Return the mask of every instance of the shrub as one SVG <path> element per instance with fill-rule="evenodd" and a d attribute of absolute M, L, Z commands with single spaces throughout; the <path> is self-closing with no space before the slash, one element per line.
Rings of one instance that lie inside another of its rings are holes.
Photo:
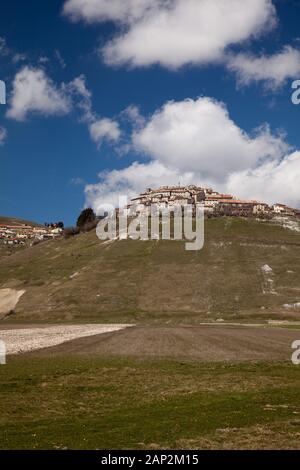
<path fill-rule="evenodd" d="M 82 211 L 77 220 L 77 227 L 82 228 L 87 224 L 94 222 L 96 220 L 96 216 L 93 210 L 94 209 L 88 208 Z"/>

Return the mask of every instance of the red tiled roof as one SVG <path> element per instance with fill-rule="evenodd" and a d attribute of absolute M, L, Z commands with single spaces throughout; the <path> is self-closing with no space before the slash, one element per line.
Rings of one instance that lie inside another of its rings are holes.
<path fill-rule="evenodd" d="M 246 204 L 251 205 L 256 204 L 256 203 L 252 201 L 240 200 L 233 200 L 235 199 L 230 200 L 226 199 L 222 199 L 218 202 L 222 203 L 233 204 Z"/>

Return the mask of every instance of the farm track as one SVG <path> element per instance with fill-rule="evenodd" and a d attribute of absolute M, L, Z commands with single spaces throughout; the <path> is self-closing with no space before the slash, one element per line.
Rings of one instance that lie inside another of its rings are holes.
<path fill-rule="evenodd" d="M 143 357 L 158 358 L 191 359 L 208 362 L 228 361 L 232 362 L 249 361 L 290 361 L 292 352 L 291 346 L 293 341 L 300 339 L 300 331 L 285 328 L 215 325 L 202 325 L 197 327 L 175 326 L 135 326 L 117 331 L 72 340 L 54 347 L 32 352 L 31 354 L 44 357 L 77 355 L 99 357 Z"/>

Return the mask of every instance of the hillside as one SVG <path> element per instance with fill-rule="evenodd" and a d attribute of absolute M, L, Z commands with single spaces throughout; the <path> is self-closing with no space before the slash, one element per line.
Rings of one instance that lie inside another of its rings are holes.
<path fill-rule="evenodd" d="M 36 227 L 40 226 L 42 225 L 35 222 L 30 221 L 14 217 L 2 216 L 0 216 L 0 224 L 19 225 L 28 225 Z"/>
<path fill-rule="evenodd" d="M 14 225 L 16 226 L 29 225 L 33 227 L 40 227 L 41 225 L 35 222 L 30 221 L 14 217 L 2 216 L 0 216 L 0 225 Z M 5 245 L 0 241 L 0 259 L 4 256 L 8 256 L 18 252 L 23 251 L 25 247 L 20 245 L 15 245 L 11 246 Z"/>
<path fill-rule="evenodd" d="M 0 288 L 12 288 L 26 290 L 13 313 L 4 320 L 12 322 L 37 321 L 84 321 L 136 323 L 166 322 L 191 324 L 220 319 L 233 321 L 238 320 L 300 319 L 300 309 L 282 305 L 300 303 L 300 242 L 299 233 L 268 222 L 234 218 L 220 218 L 205 221 L 205 248 L 199 252 L 185 251 L 183 242 L 165 241 L 143 241 L 100 242 L 93 231 L 68 240 L 60 239 L 35 246 L 1 259 Z"/>

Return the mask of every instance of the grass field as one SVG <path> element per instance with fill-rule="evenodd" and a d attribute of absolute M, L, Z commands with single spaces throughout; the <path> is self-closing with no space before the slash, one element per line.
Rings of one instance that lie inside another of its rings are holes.
<path fill-rule="evenodd" d="M 300 303 L 300 234 L 271 223 L 252 220 L 225 218 L 205 221 L 205 248 L 198 252 L 186 252 L 182 242 L 165 241 L 101 243 L 92 232 L 68 240 L 60 239 L 41 244 L 7 256 L 1 252 L 0 289 L 6 288 L 26 290 L 14 311 L 0 322 L 2 328 L 63 323 L 128 323 L 136 326 L 120 332 L 76 340 L 51 348 L 8 358 L 8 364 L 0 367 L 0 448 L 9 449 L 300 449 L 300 366 L 291 365 L 291 342 L 298 337 L 298 323 L 280 328 L 266 325 L 269 320 L 300 320 L 300 309 L 284 308 L 284 304 Z M 226 322 L 260 324 L 264 326 L 231 326 Z M 262 268 L 266 265 L 272 268 L 271 272 Z"/>
<path fill-rule="evenodd" d="M 198 252 L 185 251 L 183 242 L 167 241 L 140 242 L 131 240 L 111 243 L 101 243 L 94 233 L 82 234 L 70 240 L 56 240 L 30 248 L 11 256 L 1 258 L 0 288 L 6 287 L 26 290 L 15 311 L 9 318 L 9 322 L 39 321 L 66 322 L 71 321 L 109 323 L 161 323 L 194 324 L 200 321 L 223 319 L 233 321 L 249 321 L 275 319 L 299 319 L 300 311 L 286 310 L 282 305 L 300 302 L 300 273 L 299 268 L 300 248 L 299 233 L 288 230 L 270 223 L 252 220 L 225 218 L 205 221 L 205 248 Z M 267 263 L 274 271 L 268 276 L 261 270 Z"/>
<path fill-rule="evenodd" d="M 0 368 L 0 448 L 5 449 L 126 449 L 193 448 L 197 449 L 230 448 L 300 448 L 300 368 L 285 363 L 217 364 L 188 361 L 94 358 L 30 358 L 26 356 L 10 359 L 8 365 Z"/>

